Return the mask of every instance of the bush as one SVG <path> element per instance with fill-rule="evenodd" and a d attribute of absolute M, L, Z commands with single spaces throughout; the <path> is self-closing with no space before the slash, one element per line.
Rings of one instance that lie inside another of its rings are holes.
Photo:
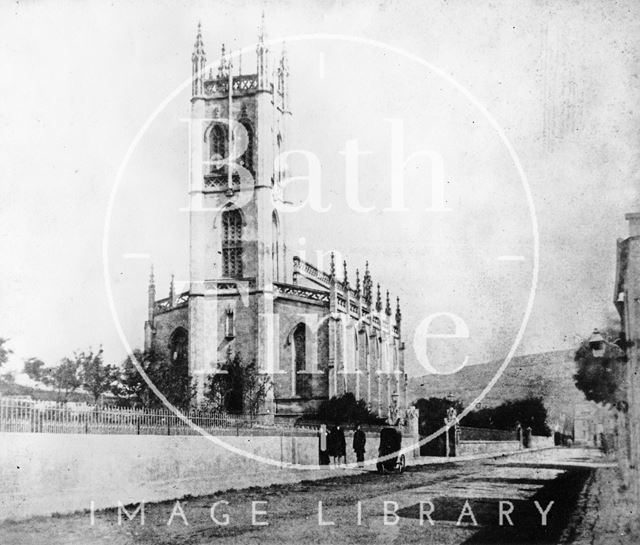
<path fill-rule="evenodd" d="M 210 376 L 205 391 L 205 397 L 209 405 L 215 409 L 235 414 L 245 414 L 253 416 L 258 414 L 272 385 L 269 375 L 260 372 L 254 360 L 245 365 L 240 354 L 236 353 L 233 358 L 229 356 L 226 361 L 220 368 L 221 373 L 215 373 Z"/>
<path fill-rule="evenodd" d="M 427 399 L 422 398 L 416 401 L 413 405 L 419 410 L 419 434 L 421 438 L 426 437 L 437 431 L 444 426 L 444 420 L 447 415 L 447 410 L 453 406 L 456 410 L 458 414 L 463 410 L 463 406 L 460 400 L 452 400 L 432 397 Z M 442 434 L 435 439 L 420 447 L 420 454 L 424 456 L 443 456 L 445 453 L 445 435 Z"/>
<path fill-rule="evenodd" d="M 515 430 L 519 422 L 524 430 L 530 426 L 534 435 L 550 436 L 550 430 L 546 422 L 548 414 L 541 398 L 528 398 L 523 400 L 507 401 L 496 407 L 473 411 L 466 415 L 460 422 L 460 426 L 505 430 Z M 443 425 L 449 407 L 453 406 L 459 415 L 465 407 L 459 400 L 452 401 L 440 398 L 429 398 L 427 399 L 420 399 L 414 404 L 419 411 L 419 430 L 420 436 L 425 437 L 439 430 Z"/>
<path fill-rule="evenodd" d="M 462 426 L 507 430 L 514 430 L 519 423 L 525 429 L 531 426 L 533 435 L 550 436 L 550 430 L 547 424 L 547 411 L 541 398 L 528 398 L 523 400 L 507 401 L 496 407 L 483 409 L 471 412 L 465 416 L 461 423 Z"/>
<path fill-rule="evenodd" d="M 364 423 L 377 425 L 382 424 L 386 421 L 369 410 L 365 401 L 361 399 L 357 400 L 352 392 L 348 392 L 339 397 L 333 397 L 330 399 L 322 402 L 316 414 L 312 415 L 307 415 L 313 418 L 330 424 L 347 424 Z"/>

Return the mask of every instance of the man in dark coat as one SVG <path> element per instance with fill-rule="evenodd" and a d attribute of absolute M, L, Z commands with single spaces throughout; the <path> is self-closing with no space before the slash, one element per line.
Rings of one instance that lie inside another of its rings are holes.
<path fill-rule="evenodd" d="M 337 441 L 337 431 L 335 426 L 330 426 L 327 436 L 327 455 L 331 458 L 333 458 L 333 466 L 337 465 L 338 448 Z"/>
<path fill-rule="evenodd" d="M 364 459 L 366 439 L 366 435 L 359 424 L 358 424 L 354 433 L 353 440 L 353 450 L 355 451 L 358 464 L 359 468 L 364 466 Z"/>
<path fill-rule="evenodd" d="M 346 441 L 344 431 L 341 426 L 336 426 L 336 453 L 339 465 L 343 463 L 346 464 Z"/>

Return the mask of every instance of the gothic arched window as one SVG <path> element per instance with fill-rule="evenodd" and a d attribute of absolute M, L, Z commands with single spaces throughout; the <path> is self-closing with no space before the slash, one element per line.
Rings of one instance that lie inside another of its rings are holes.
<path fill-rule="evenodd" d="M 293 360 L 295 372 L 296 394 L 300 395 L 304 387 L 304 375 L 300 374 L 306 370 L 306 331 L 305 324 L 301 323 L 295 329 L 292 336 L 293 342 Z"/>
<path fill-rule="evenodd" d="M 246 131 L 246 138 L 247 138 L 245 150 L 240 158 L 240 165 L 244 166 L 247 170 L 253 174 L 253 162 L 254 140 L 254 136 L 252 127 L 248 120 L 241 120 L 240 122 Z"/>
<path fill-rule="evenodd" d="M 369 340 L 366 330 L 363 335 L 364 345 L 364 354 L 365 364 L 367 371 L 371 371 L 371 356 L 369 346 Z"/>
<path fill-rule="evenodd" d="M 234 312 L 231 308 L 227 308 L 225 314 L 225 338 L 230 339 L 234 338 L 235 336 Z"/>
<path fill-rule="evenodd" d="M 222 126 L 217 122 L 212 128 L 209 136 L 210 152 L 210 161 L 215 161 L 223 159 L 226 157 L 226 132 Z M 220 167 L 221 165 L 216 166 L 212 164 L 211 167 L 211 171 L 213 171 Z"/>
<path fill-rule="evenodd" d="M 272 247 L 271 251 L 272 255 L 273 277 L 274 282 L 279 280 L 280 265 L 279 262 L 279 224 L 277 215 L 275 210 L 272 215 Z"/>
<path fill-rule="evenodd" d="M 169 353 L 171 364 L 178 369 L 184 369 L 184 371 L 188 373 L 188 333 L 185 328 L 179 327 L 171 334 L 169 345 Z"/>
<path fill-rule="evenodd" d="M 242 278 L 243 273 L 242 256 L 242 217 L 240 213 L 237 209 L 234 209 L 223 212 L 222 217 L 222 226 L 223 230 L 222 237 L 222 248 L 223 276 L 233 278 Z"/>

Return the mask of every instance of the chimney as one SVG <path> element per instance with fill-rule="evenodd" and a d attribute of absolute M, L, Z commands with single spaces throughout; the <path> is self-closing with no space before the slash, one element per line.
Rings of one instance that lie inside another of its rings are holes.
<path fill-rule="evenodd" d="M 625 215 L 625 219 L 629 221 L 629 236 L 633 237 L 640 236 L 640 211 L 635 213 L 629 213 Z"/>

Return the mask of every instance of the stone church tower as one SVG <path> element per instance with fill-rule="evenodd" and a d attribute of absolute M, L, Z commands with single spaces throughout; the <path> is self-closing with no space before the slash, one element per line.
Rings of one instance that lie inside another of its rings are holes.
<path fill-rule="evenodd" d="M 259 369 L 272 377 L 273 385 L 263 411 L 277 417 L 292 418 L 313 410 L 325 399 L 351 390 L 382 415 L 395 414 L 406 407 L 406 379 L 400 329 L 401 317 L 399 303 L 393 318 L 388 291 L 384 306 L 379 285 L 375 302 L 373 284 L 367 268 L 361 289 L 359 275 L 354 290 L 348 286 L 346 262 L 342 281 L 337 280 L 333 258 L 329 275 L 296 257 L 291 260 L 293 269 L 290 282 L 283 218 L 277 209 L 283 201 L 282 172 L 274 168 L 274 159 L 286 149 L 289 112 L 288 82 L 289 72 L 285 52 L 273 64 L 265 42 L 263 21 L 256 48 L 256 73 L 242 74 L 235 70 L 223 46 L 221 60 L 216 69 L 208 67 L 199 25 L 192 59 L 192 87 L 190 137 L 190 290 L 177 295 L 172 280 L 168 297 L 157 301 L 153 274 L 149 286 L 149 311 L 145 329 L 145 347 L 165 352 L 175 365 L 185 365 L 197 382 L 197 398 L 202 400 L 206 379 L 229 355 L 240 353 L 244 362 L 255 361 Z"/>

